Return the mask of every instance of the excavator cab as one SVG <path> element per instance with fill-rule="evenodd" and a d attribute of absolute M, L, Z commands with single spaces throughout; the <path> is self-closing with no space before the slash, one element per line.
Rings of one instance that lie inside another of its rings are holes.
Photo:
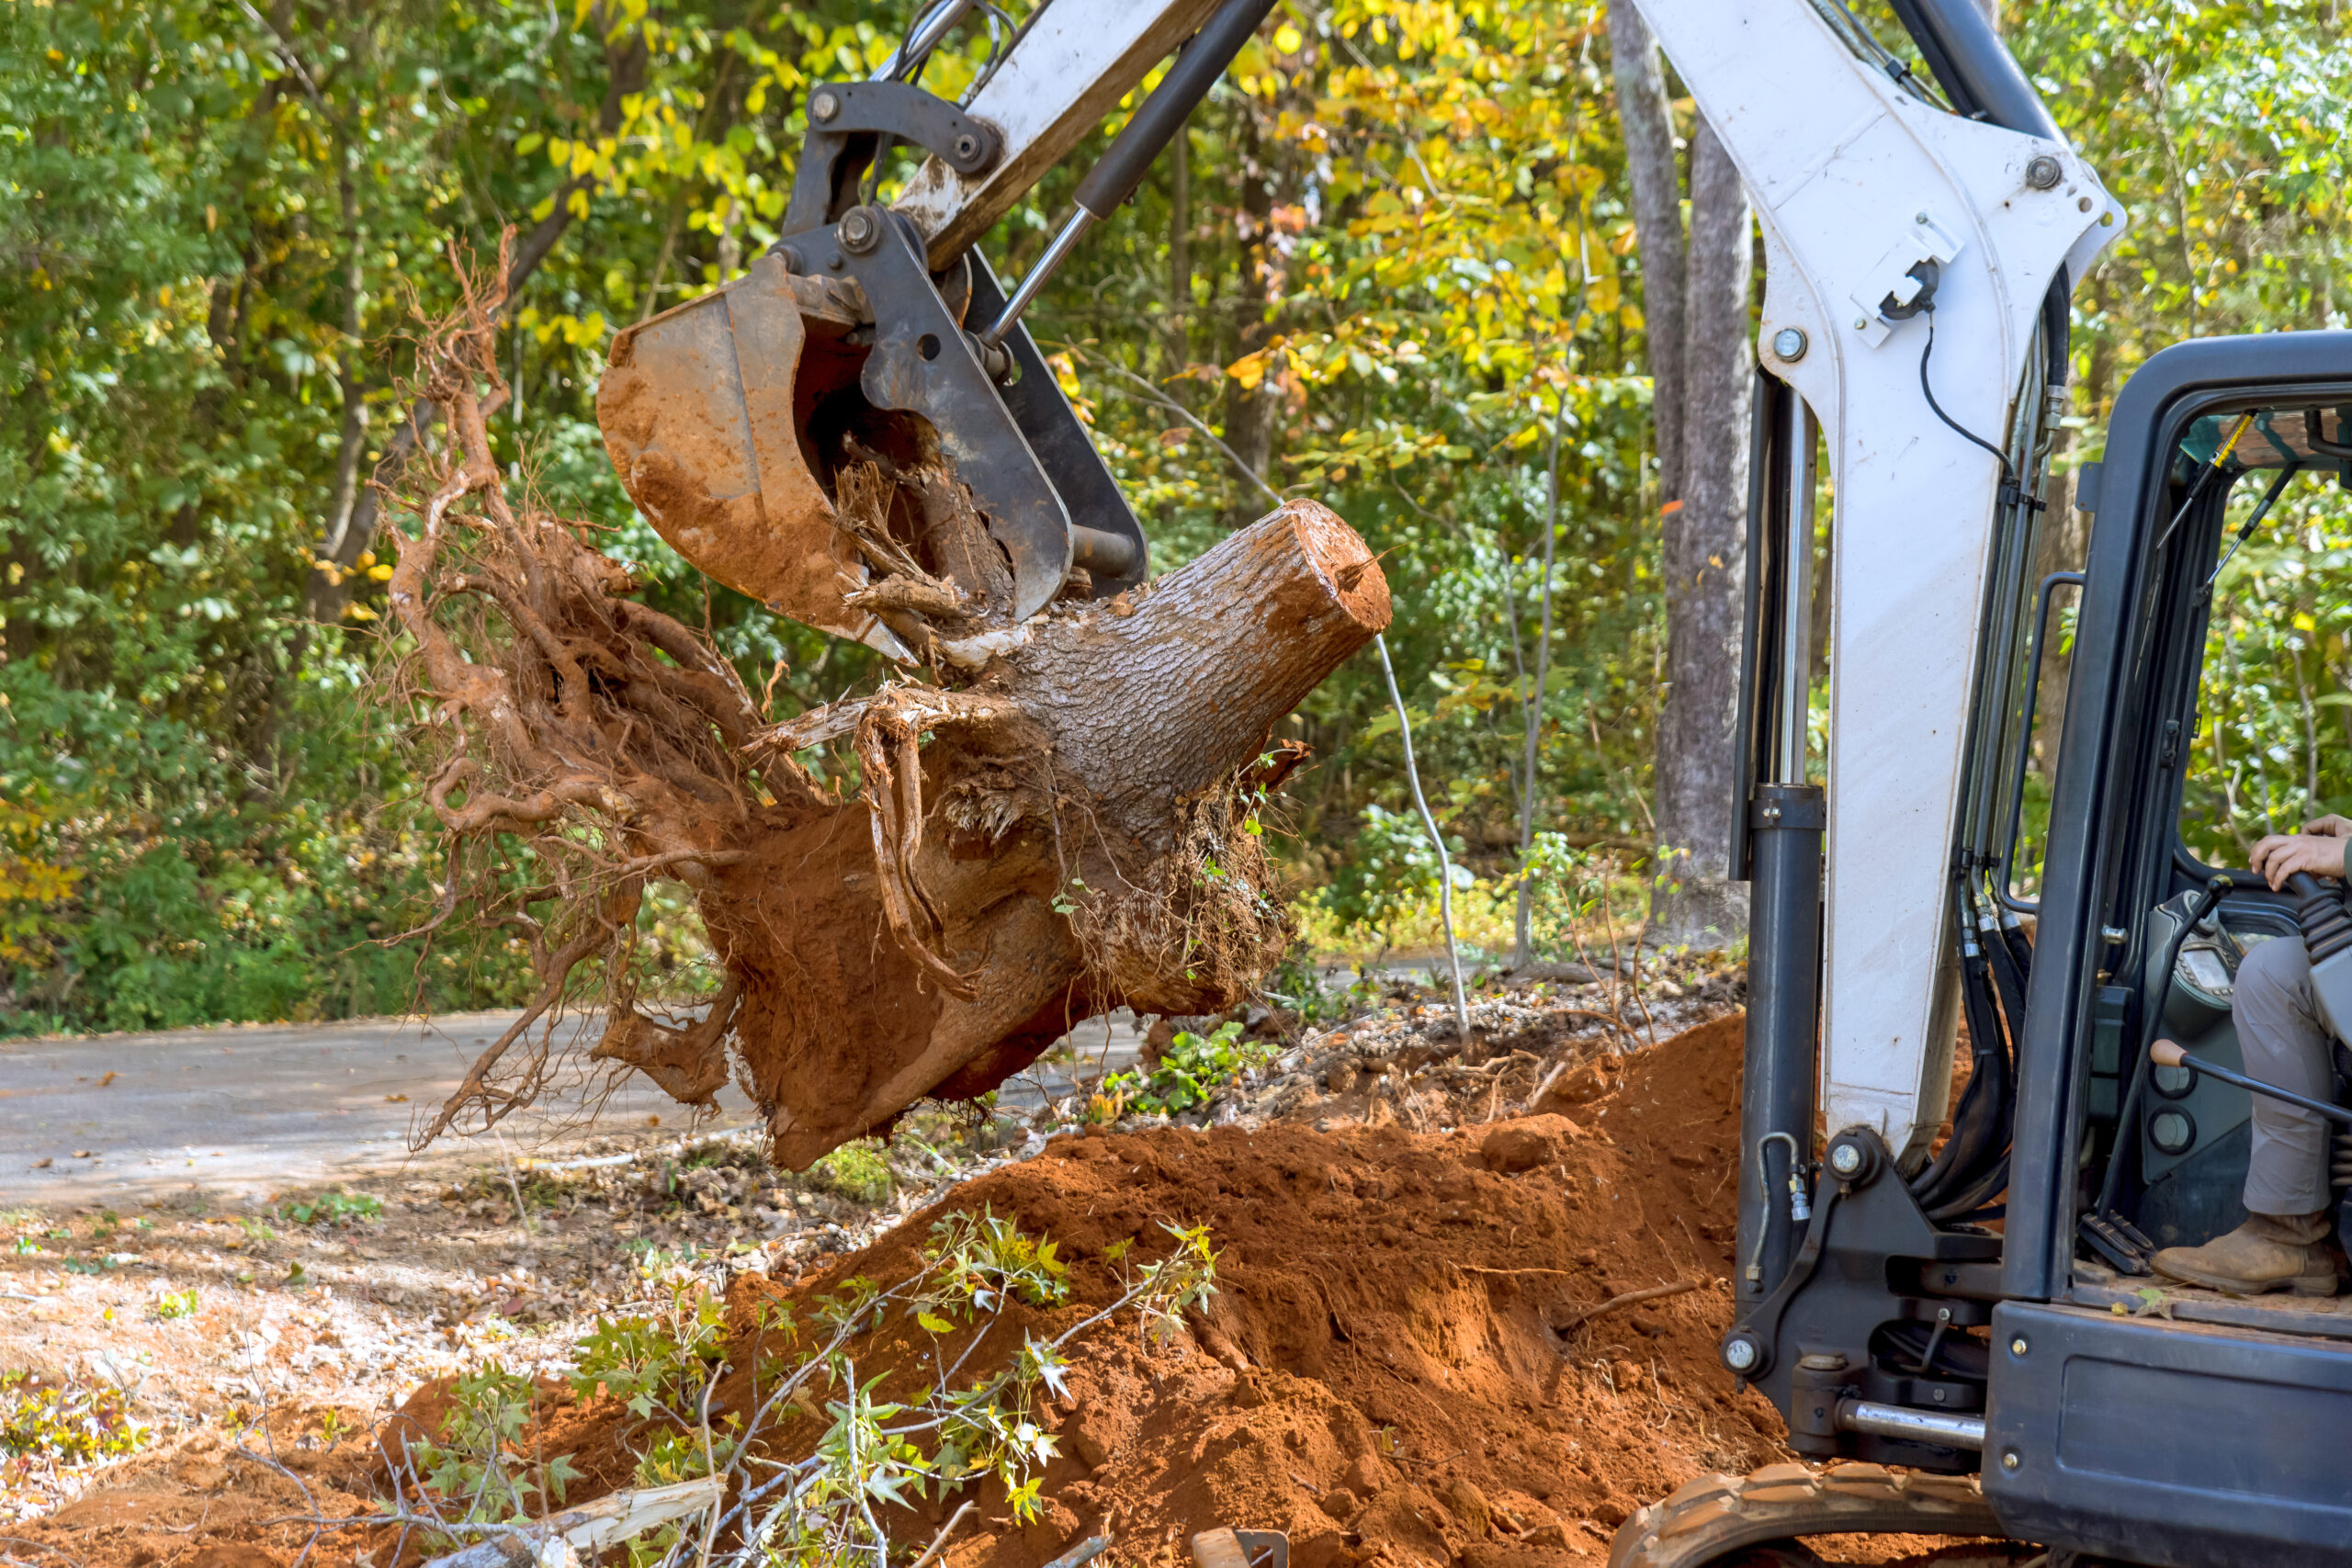
<path fill-rule="evenodd" d="M 1794 74 L 1755 55 L 1797 27 L 1724 37 L 1708 7 L 1644 0 L 1645 13 L 1758 196 L 1770 258 L 1750 461 L 1749 594 L 1738 740 L 1742 814 L 1732 863 L 1751 880 L 1749 992 L 1732 1317 L 1722 1364 L 1781 1409 L 1804 1465 L 1697 1479 L 1621 1527 L 1611 1568 L 1812 1562 L 1801 1538 L 1847 1530 L 2000 1537 L 2049 1565 L 2240 1568 L 2352 1562 L 2352 1297 L 2222 1295 L 2158 1277 L 2152 1255 L 2223 1234 L 2241 1220 L 2253 1095 L 2229 1005 L 2244 955 L 2290 937 L 2352 964 L 2352 919 L 2335 884 L 2272 889 L 2250 873 L 2234 826 L 2262 832 L 2204 737 L 2239 693 L 2222 563 L 2352 468 L 2352 333 L 2286 333 L 2183 344 L 2153 357 L 2126 384 L 2075 499 L 2089 515 L 2086 559 L 2050 572 L 2062 489 L 2049 480 L 2067 367 L 2068 286 L 2096 249 L 2041 275 L 2000 226 L 2044 188 L 2095 222 L 2099 197 L 2049 145 L 2048 116 L 1973 6 L 1920 0 L 1894 6 L 1965 130 L 1917 107 L 1903 69 L 1864 35 L 1846 34 L 1852 59 L 1914 147 L 1949 138 L 1948 197 L 1921 172 L 1883 190 L 1917 230 L 1881 253 L 1864 173 L 1803 148 L 1779 162 L 1762 82 Z M 1824 452 L 1835 479 L 1828 757 L 1806 759 L 1815 465 Z M 2343 722 L 2331 692 L 2305 689 L 2312 724 Z M 2323 1111 L 2352 1101 L 2342 1070 Z"/>
<path fill-rule="evenodd" d="M 2228 816 L 2238 783 L 2197 739 L 2247 697 L 2233 667 L 2224 563 L 2309 503 L 2298 487 L 2352 487 L 2352 333 L 2301 333 L 2188 343 L 2153 357 L 2115 404 L 2103 459 L 2082 468 L 2075 501 L 2091 517 L 2083 565 L 2036 577 L 2049 519 L 2030 503 L 2010 507 L 1997 524 L 1964 757 L 1949 954 L 1972 1066 L 1940 1141 L 1900 1153 L 1864 1126 L 1838 1130 L 1798 1171 L 1810 1208 L 1794 1213 L 1769 1147 L 1753 1139 L 1742 1176 L 1743 1260 L 1753 1259 L 1724 1361 L 1781 1405 L 1797 1451 L 1822 1461 L 1866 1461 L 1765 1485 L 1713 1477 L 1627 1522 L 1611 1561 L 1631 1566 L 1737 1561 L 1733 1546 L 1841 1528 L 1991 1532 L 2055 1549 L 2051 1562 L 2199 1568 L 2352 1562 L 2352 1296 L 2223 1295 L 2155 1275 L 2155 1249 L 2204 1242 L 2241 1223 L 2252 1102 L 2230 1009 L 2239 963 L 2264 942 L 2302 938 L 2320 954 L 2348 918 L 2338 885 L 2272 889 L 2245 867 L 2244 845 L 2271 826 Z M 1769 692 L 1775 561 L 1771 484 L 1790 465 L 1770 427 L 1784 412 L 1769 387 L 1758 423 L 1758 609 L 1764 657 L 1750 694 Z M 1749 1097 L 1795 1077 L 1812 1093 L 1813 1043 L 1750 1027 Z M 1793 988 L 1785 966 L 1751 976 L 1752 1006 Z M 2333 1101 L 2352 1107 L 2352 1048 L 2337 1041 Z M 2307 687 L 2314 719 L 2339 705 Z M 1785 933 L 1760 931 L 1766 965 Z"/>
<path fill-rule="evenodd" d="M 2233 797 L 2227 746 L 2236 705 L 2255 699 L 2233 649 L 2243 629 L 2215 624 L 2222 563 L 2298 507 L 2297 487 L 2352 487 L 2352 333 L 2297 333 L 2183 344 L 2152 358 L 2126 385 L 2082 501 L 2092 513 L 2038 900 L 2001 888 L 2011 907 L 2031 904 L 2033 977 L 2017 1039 L 2015 1156 L 2003 1235 L 2003 1303 L 1993 1311 L 1984 1488 L 2009 1524 L 2089 1542 L 2128 1562 L 2189 1563 L 2352 1562 L 2352 1472 L 2342 1440 L 2352 1416 L 2352 1298 L 2223 1295 L 2151 1276 L 2150 1249 L 2203 1242 L 2241 1222 L 2252 1102 L 2229 1007 L 2239 962 L 2260 942 L 2302 937 L 2322 964 L 2344 913 L 2338 885 L 2271 889 L 2245 868 L 2241 840 L 2274 829 Z M 2347 1103 L 2341 1037 L 2333 1101 Z M 2194 743 L 2220 722 L 2223 750 Z M 2307 685 L 2314 716 L 2334 707 Z"/>

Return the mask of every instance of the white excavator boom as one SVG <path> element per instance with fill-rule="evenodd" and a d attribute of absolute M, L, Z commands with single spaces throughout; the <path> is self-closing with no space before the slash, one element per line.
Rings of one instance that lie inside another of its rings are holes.
<path fill-rule="evenodd" d="M 1766 236 L 1767 286 L 1758 341 L 1763 366 L 1792 386 L 1820 422 L 1834 488 L 1822 1107 L 1828 1128 L 1872 1127 L 1901 1155 L 1923 1145 L 1945 1113 L 1954 1023 L 1951 884 L 1962 756 L 2001 468 L 1998 459 L 1937 418 L 1921 389 L 1922 358 L 1931 329 L 1933 393 L 1954 423 L 2001 446 L 2028 381 L 2038 312 L 2059 269 L 2076 278 L 2121 226 L 2125 213 L 2066 142 L 1967 119 L 1921 99 L 1853 49 L 1826 13 L 1838 0 L 1635 0 L 1665 52 L 1742 174 Z M 1914 267 L 1937 263 L 1933 316 L 1899 314 L 1917 294 Z M 1711 432 L 1693 439 L 1741 440 L 1744 432 Z"/>

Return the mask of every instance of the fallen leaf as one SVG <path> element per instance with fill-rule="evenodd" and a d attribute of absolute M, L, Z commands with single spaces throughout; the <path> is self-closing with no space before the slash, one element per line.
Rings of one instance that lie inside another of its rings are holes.
<path fill-rule="evenodd" d="M 119 1074 L 115 1071 L 109 1070 L 99 1079 L 97 1087 L 105 1087 L 112 1083 Z"/>
<path fill-rule="evenodd" d="M 34 1163 L 30 1169 L 40 1169 L 51 1168 L 53 1164 L 53 1157 L 45 1157 Z"/>
<path fill-rule="evenodd" d="M 404 1094 L 390 1094 L 384 1097 L 387 1102 L 400 1103 L 408 1101 L 410 1097 Z"/>
<path fill-rule="evenodd" d="M 74 1152 L 73 1157 L 79 1159 L 94 1158 L 98 1152 L 94 1150 L 78 1150 Z"/>

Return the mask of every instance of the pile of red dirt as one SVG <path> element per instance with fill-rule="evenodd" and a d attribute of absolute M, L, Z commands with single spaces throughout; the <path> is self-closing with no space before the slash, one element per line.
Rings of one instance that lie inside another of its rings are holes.
<path fill-rule="evenodd" d="M 933 1222 L 947 1212 L 989 1210 L 1054 1239 L 1071 1266 L 1069 1301 L 1050 1310 L 1011 1309 L 989 1343 L 1008 1348 L 1077 1322 L 1118 1296 L 1114 1245 L 1136 1237 L 1135 1257 L 1166 1250 L 1160 1222 L 1207 1223 L 1220 1252 L 1216 1295 L 1171 1344 L 1151 1347 L 1124 1322 L 1073 1343 L 1069 1397 L 1039 1411 L 1061 1450 L 1044 1475 L 1045 1519 L 1021 1527 L 991 1486 L 949 1551 L 947 1568 L 1038 1568 L 1087 1534 L 1109 1534 L 1118 1564 L 1181 1563 L 1191 1534 L 1219 1526 L 1288 1531 L 1299 1568 L 1333 1568 L 1367 1561 L 1492 1568 L 1599 1557 L 1625 1514 L 1706 1469 L 1741 1472 L 1781 1457 L 1778 1416 L 1719 1369 L 1714 1345 L 1729 1320 L 1741 1024 L 1736 1015 L 1702 1025 L 1632 1058 L 1616 1090 L 1577 1111 L 1416 1136 L 1395 1125 L 1324 1133 L 1290 1127 L 1063 1136 L 1038 1156 L 972 1181 L 859 1254 L 791 1287 L 741 1275 L 729 1303 L 744 1336 L 758 1302 L 782 1295 L 798 1305 L 855 1276 L 888 1283 L 913 1276 Z M 560 1398 L 538 1441 L 587 1472 L 571 1502 L 625 1483 L 646 1438 L 605 1401 L 579 1408 Z M 860 1377 L 888 1370 L 881 1397 L 918 1387 L 934 1342 L 896 1311 L 854 1346 Z M 888 1525 L 903 1541 L 927 1541 L 959 1498 L 899 1513 Z M 810 1411 L 776 1431 L 779 1450 L 806 1452 L 822 1419 Z M 155 1538 L 156 1562 L 187 1562 L 202 1535 Z M 248 1562 L 292 1561 L 277 1539 L 248 1529 Z M 311 1561 L 345 1562 L 363 1542 L 346 1534 Z M 1615 1298 L 1663 1286 L 1680 1292 L 1595 1311 Z M 428 1387 L 411 1406 L 424 1417 L 445 1395 Z M 722 1399 L 744 1401 L 740 1373 Z"/>
<path fill-rule="evenodd" d="M 915 1274 L 931 1222 L 951 1209 L 1014 1217 L 1025 1232 L 1053 1237 L 1072 1269 L 1070 1300 L 1051 1311 L 1014 1310 L 989 1340 L 1009 1348 L 1076 1322 L 1117 1298 L 1120 1276 L 1105 1253 L 1134 1237 L 1138 1256 L 1166 1246 L 1161 1223 L 1208 1224 L 1219 1251 L 1216 1295 L 1175 1344 L 1153 1348 L 1125 1324 L 1074 1344 L 1069 1397 L 1039 1412 L 1062 1450 L 1045 1473 L 1046 1519 L 1022 1529 L 990 1488 L 948 1555 L 949 1568 L 1037 1568 L 1087 1534 L 1109 1534 L 1119 1563 L 1183 1562 L 1191 1534 L 1221 1525 L 1288 1531 L 1300 1568 L 1370 1561 L 1494 1564 L 1599 1555 L 1624 1514 L 1705 1469 L 1742 1472 L 1778 1457 L 1778 1416 L 1754 1393 L 1736 1393 L 1713 1352 L 1728 1317 L 1740 1025 L 1736 1017 L 1694 1030 L 1639 1056 L 1619 1091 L 1576 1118 L 1552 1114 L 1422 1136 L 1391 1126 L 1322 1134 L 1291 1127 L 1059 1137 L 1039 1156 L 970 1183 L 861 1253 L 788 1291 L 749 1275 L 737 1280 L 734 1309 L 779 1294 L 798 1305 L 855 1276 L 888 1283 Z M 620 1484 L 635 1461 L 627 1427 L 594 1405 L 552 1423 L 544 1440 L 604 1484 Z M 914 1393 L 934 1342 L 899 1314 L 855 1346 L 860 1376 L 890 1368 L 879 1396 Z M 909 1511 L 891 1528 L 910 1543 L 929 1540 L 958 1498 Z M 820 1431 L 813 1412 L 778 1431 L 780 1448 L 804 1451 Z M 1686 1291 L 1589 1316 L 1612 1297 L 1677 1284 Z M 721 1396 L 732 1408 L 750 1390 L 730 1383 Z"/>

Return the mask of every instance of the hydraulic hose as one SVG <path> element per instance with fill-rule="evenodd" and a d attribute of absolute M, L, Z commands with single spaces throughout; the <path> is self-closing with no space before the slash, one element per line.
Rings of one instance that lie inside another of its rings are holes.
<path fill-rule="evenodd" d="M 1977 939 L 1974 912 L 1963 892 L 1956 890 L 1955 902 L 1962 951 L 1962 1000 L 1972 1052 L 1972 1073 L 1953 1116 L 1953 1130 L 1935 1157 L 1909 1184 L 1921 1207 L 1931 1209 L 1946 1201 L 1954 1187 L 1973 1181 L 1986 1161 L 1996 1156 L 2007 1093 L 2007 1062 L 2001 1022 L 1993 1000 L 1985 953 Z"/>

